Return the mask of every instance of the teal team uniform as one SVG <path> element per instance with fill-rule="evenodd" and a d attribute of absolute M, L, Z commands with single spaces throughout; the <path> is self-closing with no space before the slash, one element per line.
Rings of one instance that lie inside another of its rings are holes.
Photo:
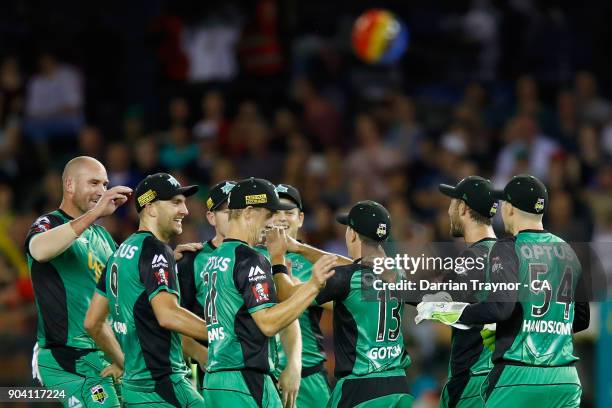
<path fill-rule="evenodd" d="M 209 357 L 206 375 L 204 379 L 204 397 L 207 408 L 214 407 L 281 407 L 281 400 L 271 377 L 269 360 L 270 340 L 259 329 L 251 315 L 260 310 L 274 306 L 277 302 L 270 262 L 245 242 L 233 239 L 225 239 L 223 243 L 208 259 L 203 272 L 203 279 L 208 282 L 206 298 L 204 302 L 205 319 L 208 327 L 209 347 Z"/>
<path fill-rule="evenodd" d="M 493 356 L 494 367 L 482 387 L 482 394 L 486 401 L 485 407 L 576 407 L 580 406 L 581 386 L 574 363 L 579 359 L 574 355 L 572 335 L 588 326 L 588 302 L 574 301 L 581 288 L 581 266 L 573 249 L 561 239 L 543 230 L 525 230 L 518 233 L 514 242 L 498 242 L 491 252 L 491 279 L 495 282 L 519 282 L 519 291 L 498 291 L 489 295 L 489 301 L 481 304 L 467 306 L 460 319 L 461 323 L 497 322 L 495 349 Z"/>
<path fill-rule="evenodd" d="M 171 248 L 147 231 L 138 231 L 130 236 L 114 253 L 108 261 L 102 279 L 96 289 L 100 294 L 108 298 L 111 323 L 125 356 L 125 364 L 122 391 L 125 406 L 186 407 L 204 407 L 203 400 L 186 377 L 188 373 L 183 357 L 180 334 L 163 328 L 159 325 L 150 302 L 155 296 L 164 291 L 180 297 L 176 273 L 176 266 Z"/>
<path fill-rule="evenodd" d="M 357 262 L 352 264 L 335 268 L 335 273 L 328 281 L 316 299 L 318 305 L 334 300 L 334 329 L 335 375 L 338 379 L 327 407 L 411 407 L 413 398 L 408 391 L 408 386 L 404 370 L 410 365 L 410 359 L 404 347 L 403 335 L 401 329 L 401 321 L 403 314 L 403 303 L 389 290 L 374 291 L 372 282 L 380 277 L 374 274 L 370 268 Z"/>
<path fill-rule="evenodd" d="M 302 343 L 302 378 L 297 399 L 297 408 L 319 407 L 325 404 L 330 396 L 330 390 L 324 365 L 326 358 L 323 346 L 323 336 L 319 325 L 323 310 L 321 306 L 313 304 L 298 319 L 300 327 Z M 299 254 L 288 252 L 284 257 L 291 265 L 291 274 L 303 282 L 310 280 L 312 272 L 312 263 Z M 272 373 L 277 380 L 286 366 L 287 357 L 282 347 L 281 341 L 277 339 L 270 344 L 277 349 L 270 353 L 276 357 Z M 264 246 L 255 248 L 269 259 L 269 254 Z"/>
<path fill-rule="evenodd" d="M 451 353 L 448 371 L 448 380 L 444 387 L 440 401 L 440 408 L 478 408 L 483 406 L 480 392 L 481 385 L 492 368 L 491 350 L 483 345 L 483 340 L 480 333 L 483 325 L 477 325 L 467 330 L 463 330 L 452 327 Z M 474 267 L 469 269 L 463 268 L 452 273 L 450 279 L 458 283 L 465 282 L 470 290 L 466 291 L 457 291 L 451 293 L 454 301 L 473 303 L 484 300 L 488 294 L 484 291 L 474 291 L 471 280 L 486 282 L 490 281 L 489 272 L 489 254 L 496 241 L 496 238 L 486 238 L 471 245 L 459 255 L 459 258 L 475 260 L 479 258 L 485 260 L 483 268 Z"/>
<path fill-rule="evenodd" d="M 39 262 L 33 259 L 29 252 L 29 243 L 34 236 L 69 222 L 73 219 L 61 210 L 56 210 L 37 219 L 29 231 L 25 244 L 25 250 L 35 295 L 38 316 L 37 339 L 40 350 L 37 356 L 37 367 L 42 384 L 47 388 L 61 390 L 65 396 L 61 401 L 64 406 L 111 407 L 120 406 L 111 377 L 101 378 L 99 372 L 109 365 L 93 340 L 84 329 L 84 321 L 96 284 L 102 273 L 105 263 L 117 246 L 109 233 L 102 227 L 94 224 L 87 228 L 64 252 L 48 262 Z"/>
<path fill-rule="evenodd" d="M 181 294 L 181 306 L 192 312 L 198 316 L 204 319 L 204 307 L 207 290 L 207 282 L 203 279 L 205 278 L 204 269 L 210 256 L 216 248 L 211 240 L 203 243 L 203 248 L 195 252 L 185 252 L 182 257 L 178 262 L 178 275 Z M 195 379 L 198 391 L 202 394 L 203 386 L 204 372 L 200 366 L 196 364 Z M 203 346 L 208 347 L 208 342 L 199 341 Z"/>

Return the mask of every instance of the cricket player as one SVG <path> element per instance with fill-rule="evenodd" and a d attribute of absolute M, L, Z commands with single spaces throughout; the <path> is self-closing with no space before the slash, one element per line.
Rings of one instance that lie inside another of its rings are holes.
<path fill-rule="evenodd" d="M 203 400 L 186 377 L 188 370 L 185 364 L 181 344 L 181 334 L 200 340 L 207 340 L 205 321 L 180 306 L 180 296 L 174 254 L 167 242 L 182 232 L 182 221 L 188 213 L 185 202 L 186 198 L 197 192 L 198 186 L 182 187 L 174 177 L 163 172 L 145 177 L 136 188 L 136 206 L 140 220 L 139 230 L 126 239 L 109 259 L 91 304 L 86 323 L 95 339 L 98 332 L 95 328 L 108 317 L 109 311 L 113 329 L 125 356 L 122 395 L 125 406 L 187 407 L 204 407 Z"/>
<path fill-rule="evenodd" d="M 354 261 L 351 265 L 335 267 L 335 273 L 316 298 L 318 305 L 333 301 L 334 321 L 335 375 L 338 379 L 327 406 L 332 407 L 411 407 L 413 398 L 408 391 L 408 385 L 404 370 L 411 361 L 405 350 L 401 325 L 404 303 L 387 289 L 373 291 L 373 285 L 364 283 L 379 279 L 382 275 L 374 275 L 371 265 L 374 257 L 384 257 L 385 253 L 381 245 L 391 233 L 391 220 L 388 211 L 381 205 L 372 201 L 363 201 L 354 205 L 348 214 L 341 215 L 336 220 L 347 227 L 345 236 L 349 255 Z M 393 270 L 388 281 L 396 281 L 397 276 Z"/>
<path fill-rule="evenodd" d="M 186 252 L 177 264 L 181 296 L 181 305 L 200 317 L 204 318 L 204 308 L 208 282 L 204 281 L 209 276 L 202 273 L 209 258 L 216 248 L 221 245 L 227 233 L 229 210 L 226 205 L 229 193 L 236 183 L 232 181 L 224 181 L 217 184 L 210 189 L 209 195 L 205 202 L 207 210 L 206 215 L 209 224 L 215 228 L 215 237 L 203 243 L 202 249 L 194 252 Z M 186 354 L 197 362 L 196 383 L 199 392 L 202 393 L 204 373 L 203 369 L 206 365 L 208 354 L 208 342 L 199 342 L 189 337 L 183 335 L 183 349 Z"/>
<path fill-rule="evenodd" d="M 326 357 L 323 347 L 323 336 L 319 325 L 323 309 L 320 305 L 313 304 L 298 318 L 302 342 L 300 383 L 296 406 L 300 408 L 319 407 L 326 403 L 330 395 L 330 390 L 324 365 Z M 287 184 L 277 184 L 276 189 L 282 204 L 292 205 L 292 209 L 277 211 L 274 216 L 273 225 L 284 229 L 287 237 L 293 240 L 297 240 L 298 232 L 304 221 L 303 207 L 300 192 L 294 187 Z M 290 264 L 291 273 L 294 278 L 301 282 L 309 280 L 311 276 L 313 263 L 301 253 L 288 251 L 285 258 Z M 278 356 L 273 372 L 274 378 L 280 378 L 287 367 L 287 357 L 282 345 L 277 343 L 277 350 Z M 267 248 L 263 247 L 264 256 L 268 256 Z M 326 253 L 321 253 L 318 258 Z"/>
<path fill-rule="evenodd" d="M 273 184 L 263 179 L 250 178 L 239 182 L 231 191 L 228 200 L 229 222 L 227 235 L 220 247 L 211 255 L 203 272 L 208 275 L 208 290 L 204 305 L 209 337 L 209 356 L 204 383 L 204 397 L 207 407 L 281 407 L 281 400 L 270 375 L 269 354 L 269 339 L 293 322 L 307 309 L 333 272 L 336 257 L 324 256 L 314 265 L 311 278 L 305 283 L 286 301 L 277 304 L 273 273 L 288 273 L 285 264 L 286 241 L 277 240 L 275 245 L 269 247 L 271 263 L 264 256 L 253 249 L 273 215 L 275 211 L 292 209 L 291 205 L 282 204 Z"/>
<path fill-rule="evenodd" d="M 85 330 L 83 322 L 97 282 L 108 259 L 117 247 L 109 233 L 95 222 L 101 218 L 113 214 L 116 209 L 126 202 L 132 190 L 123 186 L 117 186 L 107 190 L 108 179 L 105 167 L 94 158 L 82 156 L 70 160 L 65 166 L 62 177 L 63 198 L 58 210 L 53 211 L 38 218 L 31 227 L 25 242 L 25 249 L 35 295 L 38 316 L 37 339 L 33 361 L 33 372 L 38 374 L 40 382 L 47 388 L 60 391 L 62 405 L 73 407 L 119 407 L 119 402 L 113 384 L 112 376 L 117 377 L 121 375 L 123 361 L 114 359 L 111 366 L 104 358 L 103 353 Z M 107 327 L 102 336 L 107 343 L 113 343 L 113 334 Z"/>
<path fill-rule="evenodd" d="M 448 276 L 455 283 L 465 282 L 469 290 L 453 291 L 449 293 L 454 301 L 475 303 L 486 298 L 487 292 L 475 290 L 471 281 L 484 282 L 488 280 L 489 253 L 497 240 L 491 224 L 491 219 L 497 213 L 498 204 L 493 195 L 491 183 L 480 176 L 470 176 L 460 181 L 456 186 L 441 184 L 438 190 L 452 199 L 448 211 L 450 220 L 451 236 L 456 237 L 463 237 L 468 247 L 458 255 L 458 259 L 480 261 L 467 263 L 466 260 Z M 480 391 L 482 383 L 492 368 L 491 357 L 491 350 L 483 344 L 483 339 L 481 335 L 482 325 L 476 325 L 466 330 L 461 330 L 452 326 L 451 348 L 447 382 L 443 389 L 440 401 L 440 408 L 476 408 L 482 406 Z"/>
<path fill-rule="evenodd" d="M 574 363 L 578 360 L 573 351 L 573 334 L 587 328 L 589 323 L 589 304 L 581 293 L 586 293 L 580 263 L 573 249 L 560 238 L 544 230 L 542 223 L 543 214 L 548 204 L 548 194 L 544 185 L 532 175 L 519 175 L 512 178 L 502 191 L 495 192 L 493 196 L 503 201 L 501 211 L 505 228 L 515 239 L 508 241 L 499 240 L 491 251 L 491 281 L 500 285 L 500 289 L 490 292 L 487 301 L 469 304 L 463 302 L 426 304 L 419 305 L 419 313 L 422 317 L 450 324 L 478 325 L 493 322 L 497 323 L 495 348 L 492 358 L 494 366 L 481 389 L 486 408 L 523 407 L 580 407 L 581 385 Z"/>

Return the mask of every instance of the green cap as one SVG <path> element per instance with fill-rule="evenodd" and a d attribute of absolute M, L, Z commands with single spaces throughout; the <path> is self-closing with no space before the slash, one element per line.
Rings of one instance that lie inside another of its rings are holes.
<path fill-rule="evenodd" d="M 493 193 L 496 199 L 507 201 L 515 207 L 523 211 L 534 214 L 543 214 L 548 204 L 548 195 L 547 190 L 544 184 L 534 176 L 526 174 L 522 174 L 513 177 L 508 183 L 502 191 L 494 191 Z"/>
<path fill-rule="evenodd" d="M 479 176 L 469 176 L 462 180 L 455 186 L 444 184 L 439 184 L 439 191 L 444 194 L 452 198 L 463 200 L 467 206 L 482 215 L 488 218 L 492 218 L 497 213 L 498 205 L 496 198 L 494 198 L 492 187 L 490 181 Z"/>
<path fill-rule="evenodd" d="M 342 214 L 335 217 L 339 223 L 349 226 L 358 233 L 373 240 L 381 242 L 386 240 L 390 234 L 391 230 L 391 221 L 389 213 L 385 207 L 378 203 L 373 201 L 368 200 L 359 202 L 352 207 L 348 214 Z"/>

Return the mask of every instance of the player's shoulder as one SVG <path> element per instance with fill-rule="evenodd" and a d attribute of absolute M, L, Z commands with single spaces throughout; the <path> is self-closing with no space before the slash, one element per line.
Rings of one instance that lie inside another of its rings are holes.
<path fill-rule="evenodd" d="M 55 210 L 41 215 L 34 220 L 32 224 L 32 229 L 36 230 L 36 232 L 43 232 L 56 226 L 62 225 L 70 220 L 64 214 L 58 210 Z"/>
<path fill-rule="evenodd" d="M 163 242 L 151 234 L 146 234 L 142 239 L 141 250 L 140 248 L 141 253 L 162 255 L 171 257 L 173 260 L 173 252 L 171 247 L 167 244 Z"/>

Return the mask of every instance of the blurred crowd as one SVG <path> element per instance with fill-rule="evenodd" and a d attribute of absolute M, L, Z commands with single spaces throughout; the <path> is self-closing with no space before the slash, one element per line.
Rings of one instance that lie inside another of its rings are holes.
<path fill-rule="evenodd" d="M 525 172 L 541 178 L 549 188 L 550 206 L 544 222 L 548 230 L 571 242 L 612 242 L 612 107 L 591 72 L 577 70 L 565 81 L 554 84 L 528 72 L 505 81 L 492 79 L 485 40 L 481 77 L 447 85 L 442 81 L 424 86 L 403 86 L 410 81 L 394 68 L 369 68 L 304 35 L 296 41 L 290 66 L 275 28 L 276 16 L 273 2 L 261 1 L 252 20 L 234 19 L 236 26 L 207 23 L 184 30 L 189 39 L 182 53 L 172 39 L 181 33 L 181 22 L 171 15 L 155 19 L 152 30 L 160 34 L 155 63 L 159 70 L 158 109 L 153 116 L 137 104 L 126 105 L 117 127 L 87 117 L 98 101 L 89 97 L 84 84 L 99 79 L 50 50 L 38 54 L 36 69 L 25 70 L 19 56 L 7 56 L 0 61 L 0 335 L 4 362 L 15 369 L 0 372 L 1 385 L 14 384 L 16 375 L 26 383 L 35 316 L 22 247 L 27 228 L 38 215 L 57 208 L 61 200 L 61 171 L 66 161 L 77 155 L 95 156 L 106 165 L 111 185 L 134 186 L 148 174 L 166 170 L 184 183 L 197 183 L 202 187 L 199 196 L 191 200 L 180 242 L 203 241 L 213 236 L 203 206 L 208 187 L 219 181 L 255 176 L 293 185 L 302 192 L 306 216 L 301 239 L 327 250 L 345 254 L 343 228 L 334 222 L 334 213 L 362 199 L 373 199 L 385 204 L 393 216 L 393 240 L 408 243 L 449 241 L 448 200 L 436 190 L 439 183 L 453 183 L 475 173 L 492 179 L 496 186 L 503 186 L 512 175 Z M 409 326 L 409 347 L 414 363 L 409 371 L 416 393 L 435 393 L 446 373 L 448 332 L 433 325 Z M 119 243 L 137 228 L 137 215 L 131 202 L 102 223 Z M 207 40 L 216 43 L 214 63 L 198 54 Z M 592 344 L 583 346 L 587 361 L 592 357 Z"/>

